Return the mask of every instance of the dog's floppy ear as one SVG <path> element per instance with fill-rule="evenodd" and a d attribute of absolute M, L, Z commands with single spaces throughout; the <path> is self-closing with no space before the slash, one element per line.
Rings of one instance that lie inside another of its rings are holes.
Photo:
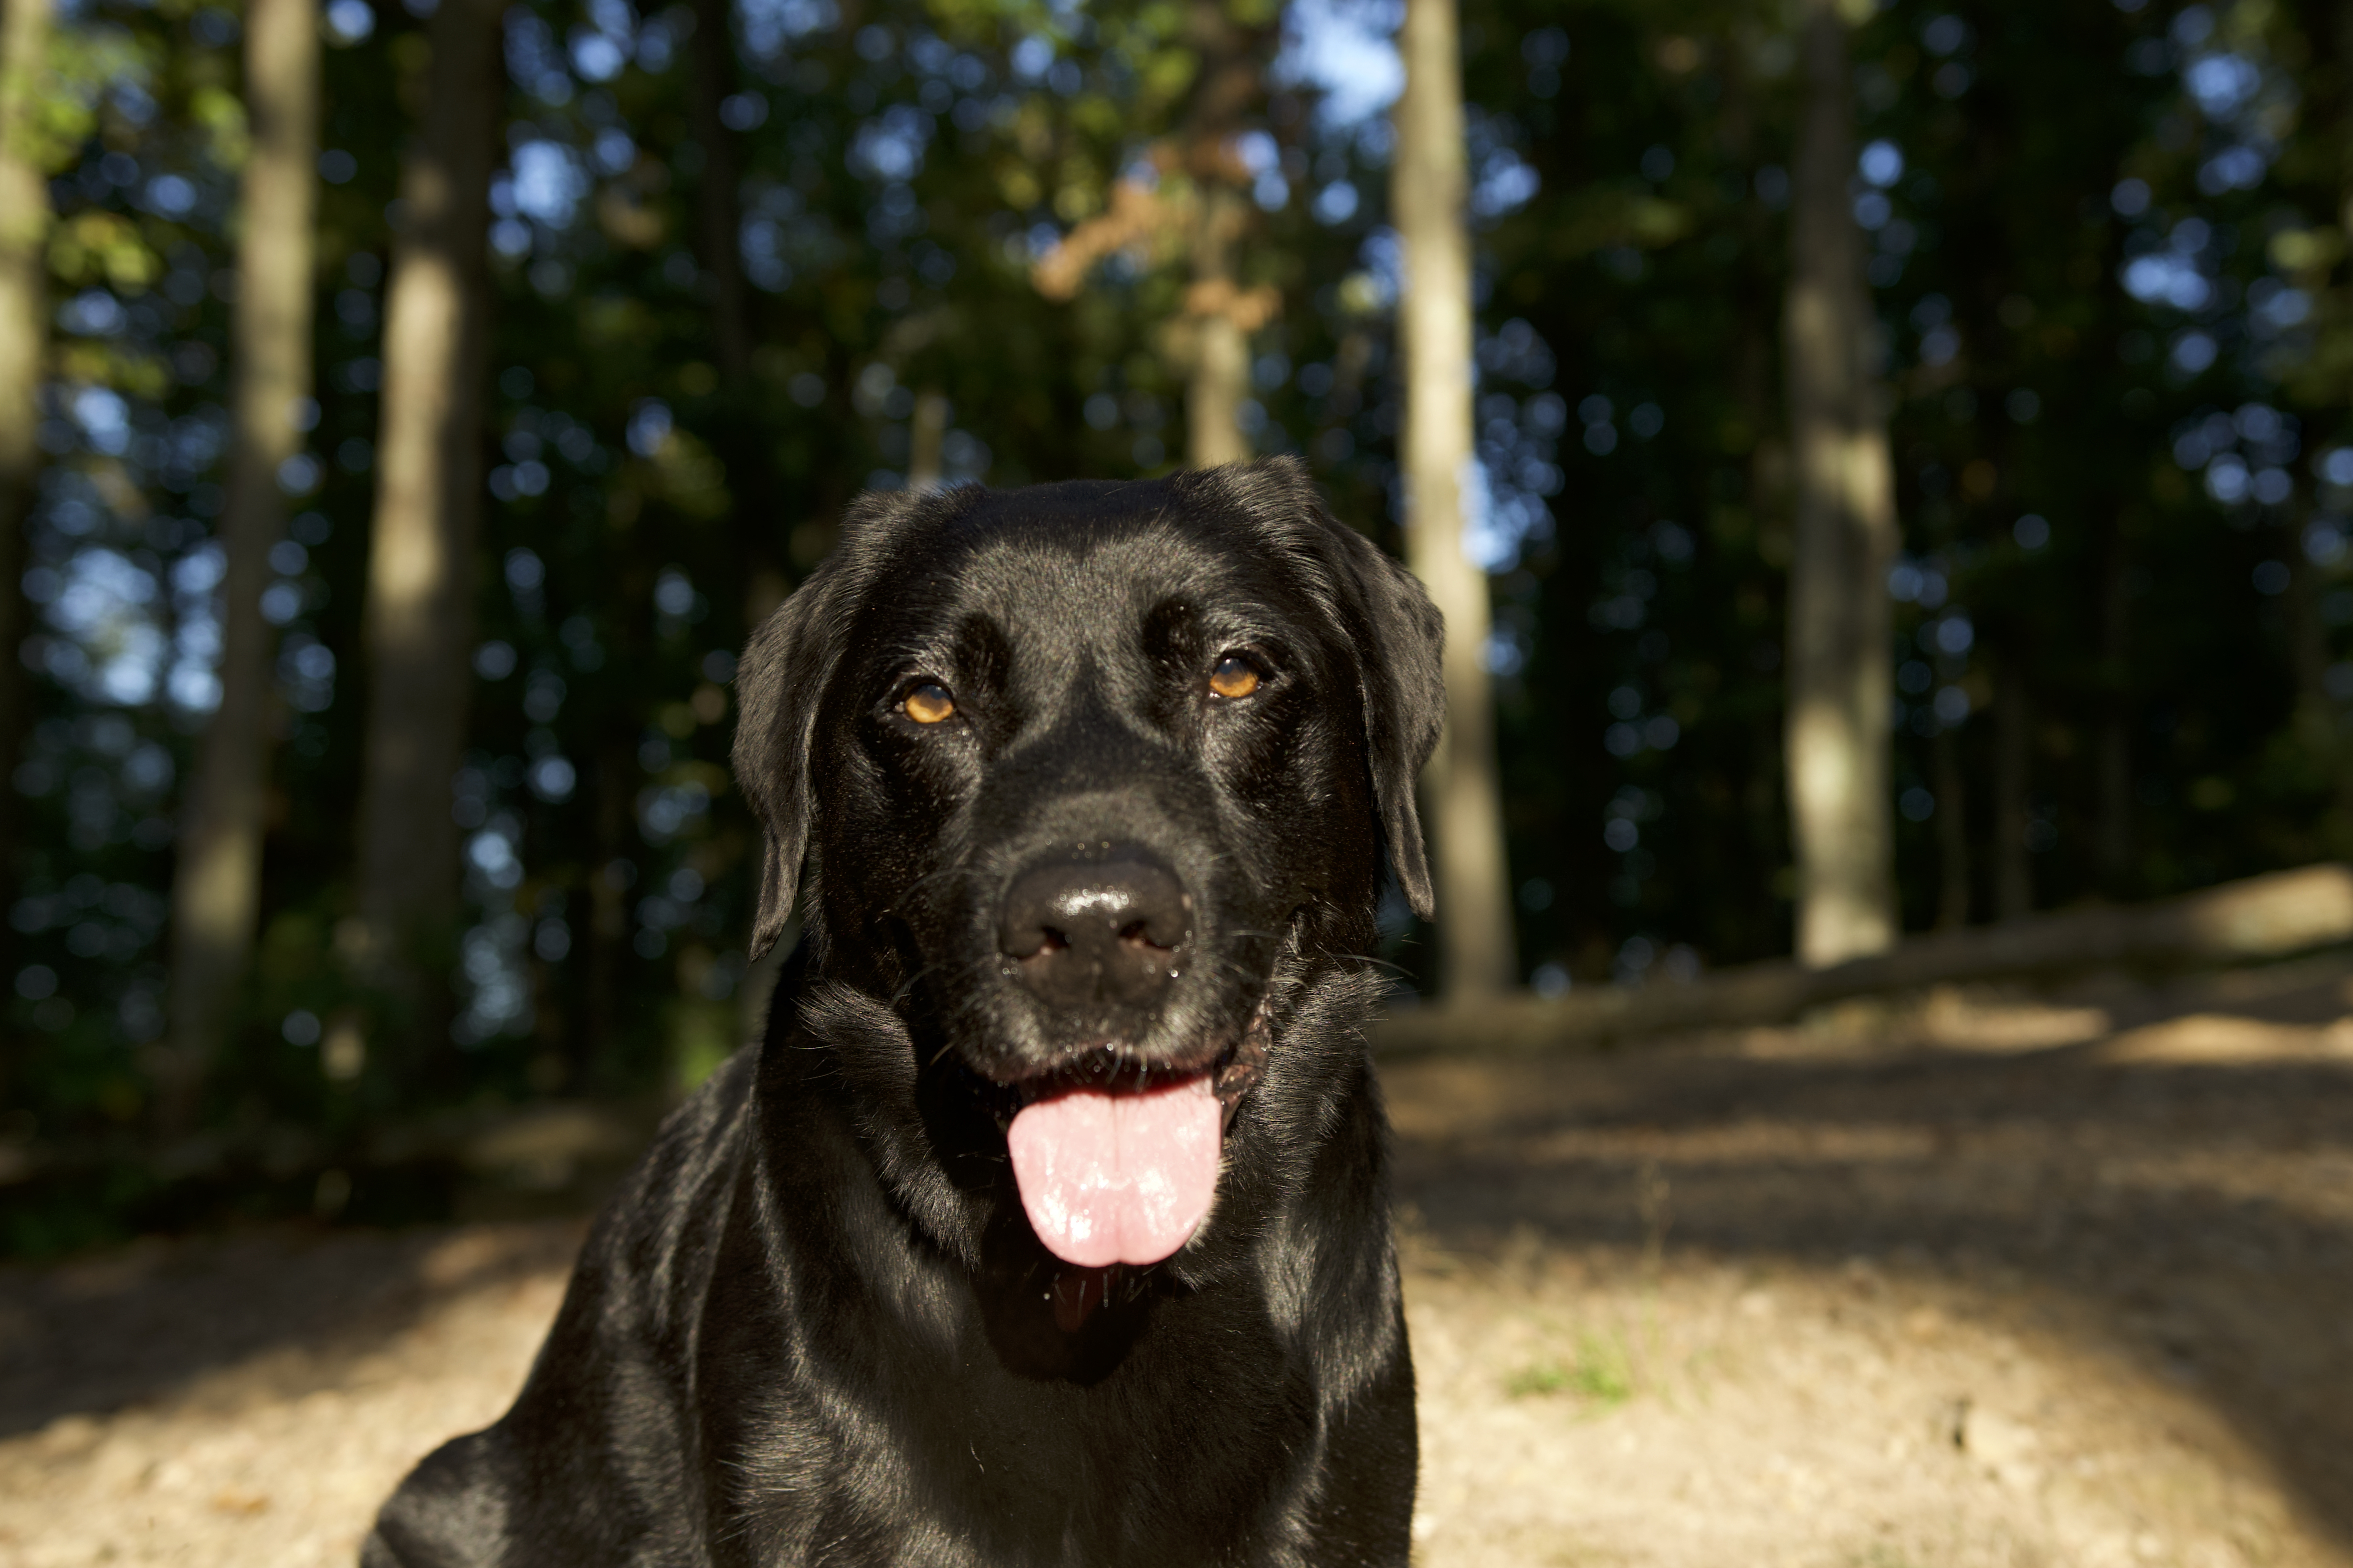
<path fill-rule="evenodd" d="M 1179 491 L 1214 496 L 1254 517 L 1301 558 L 1302 567 L 1319 578 L 1328 573 L 1339 632 L 1355 651 L 1374 787 L 1391 867 L 1414 911 L 1426 920 L 1434 912 L 1434 891 L 1417 805 L 1417 782 L 1439 740 L 1445 710 L 1443 618 L 1417 578 L 1363 535 L 1328 514 L 1303 462 L 1285 455 L 1178 476 Z"/>
<path fill-rule="evenodd" d="M 809 754 L 818 704 L 832 661 L 828 609 L 832 572 L 819 570 L 754 631 L 738 666 L 735 680 L 738 721 L 732 758 L 737 782 L 760 820 L 765 842 L 750 956 L 756 960 L 773 947 L 791 920 L 807 839 L 810 811 Z"/>
<path fill-rule="evenodd" d="M 732 756 L 736 778 L 765 827 L 764 858 L 750 955 L 756 960 L 776 944 L 792 918 L 809 841 L 812 752 L 818 708 L 839 660 L 850 621 L 895 540 L 917 517 L 949 514 L 975 504 L 984 492 L 977 485 L 929 493 L 867 491 L 853 500 L 839 519 L 837 548 L 752 636 L 737 668 L 738 723 Z"/>
<path fill-rule="evenodd" d="M 1434 893 L 1417 805 L 1417 780 L 1438 743 L 1445 711 L 1443 617 L 1409 570 L 1355 530 L 1323 514 L 1319 506 L 1315 514 L 1335 542 L 1340 558 L 1344 619 L 1364 623 L 1349 628 L 1358 644 L 1357 666 L 1376 796 L 1393 871 L 1413 910 L 1426 920 L 1434 912 Z"/>

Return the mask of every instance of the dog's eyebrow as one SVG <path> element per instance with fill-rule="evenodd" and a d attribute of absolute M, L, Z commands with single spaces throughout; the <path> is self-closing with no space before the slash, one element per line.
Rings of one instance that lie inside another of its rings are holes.
<path fill-rule="evenodd" d="M 891 640 L 882 657 L 895 667 L 913 668 L 933 665 L 954 657 L 963 637 L 964 622 L 952 626 L 926 626 L 895 627 Z"/>

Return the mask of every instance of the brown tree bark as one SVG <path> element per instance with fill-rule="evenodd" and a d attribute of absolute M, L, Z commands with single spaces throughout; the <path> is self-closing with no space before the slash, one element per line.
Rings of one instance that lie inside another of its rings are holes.
<path fill-rule="evenodd" d="M 911 491 L 920 492 L 940 488 L 944 478 L 943 447 L 951 408 L 945 396 L 936 390 L 925 390 L 915 397 L 910 426 L 910 448 L 907 486 Z"/>
<path fill-rule="evenodd" d="M 0 910 L 13 904 L 16 889 L 14 851 L 18 839 L 17 796 L 12 779 L 27 719 L 26 677 L 17 651 L 29 629 L 29 608 L 23 595 L 26 526 L 36 491 L 41 456 L 36 440 L 47 338 L 45 247 L 52 217 L 47 187 L 37 160 L 31 119 L 49 32 L 49 0 L 0 0 Z M 13 931 L 0 922 L 0 944 L 13 943 Z M 0 1093 L 10 1074 L 0 1065 Z"/>
<path fill-rule="evenodd" d="M 1407 389 L 1399 459 L 1406 493 L 1409 562 L 1446 619 L 1447 728 L 1425 779 L 1435 863 L 1443 996 L 1451 1004 L 1493 995 L 1514 984 L 1516 966 L 1494 738 L 1494 701 L 1483 655 L 1492 622 L 1485 572 L 1464 553 L 1463 477 L 1472 461 L 1471 244 L 1458 26 L 1454 0 L 1408 0 L 1399 41 L 1408 71 L 1405 89 L 1393 111 L 1392 200 L 1407 278 L 1398 324 Z"/>
<path fill-rule="evenodd" d="M 1806 88 L 1793 179 L 1791 271 L 1784 322 L 1791 430 L 1797 469 L 1797 514 L 1788 594 L 1787 760 L 1799 886 L 1797 949 L 1801 963 L 1820 966 L 1885 949 L 1896 940 L 1890 794 L 1891 624 L 1885 577 L 1895 550 L 1897 529 L 1882 392 L 1873 368 L 1873 327 L 1847 186 L 1854 164 L 1847 26 L 1836 0 L 1805 0 L 1799 43 Z"/>
<path fill-rule="evenodd" d="M 1198 468 L 1247 460 L 1252 453 L 1237 418 L 1249 387 L 1248 334 L 1271 313 L 1270 297 L 1240 289 L 1239 255 L 1249 210 L 1242 185 L 1249 174 L 1239 165 L 1232 144 L 1243 114 L 1259 95 L 1261 79 L 1256 52 L 1261 35 L 1235 26 L 1218 0 L 1195 0 L 1188 16 L 1188 34 L 1200 63 L 1186 132 L 1186 163 L 1198 192 L 1187 240 L 1191 279 L 1186 300 L 1191 329 L 1186 403 L 1188 466 Z"/>
<path fill-rule="evenodd" d="M 182 830 L 174 885 L 169 1074 L 159 1109 L 166 1130 L 185 1132 L 197 1118 L 206 1079 L 223 1046 L 255 938 L 263 847 L 274 632 L 259 613 L 269 551 L 281 535 L 285 509 L 277 472 L 303 444 L 296 410 L 311 394 L 320 85 L 319 0 L 252 0 L 246 12 L 246 100 L 253 145 L 242 174 L 237 292 L 232 330 L 234 440 L 219 538 L 227 564 L 216 607 L 222 625 L 221 703 L 200 742 Z"/>
<path fill-rule="evenodd" d="M 474 552 L 480 509 L 481 391 L 486 354 L 488 194 L 501 105 L 501 8 L 493 0 L 443 0 L 429 24 L 431 54 L 422 125 L 402 173 L 403 219 L 387 292 L 377 489 L 363 636 L 370 660 L 370 697 L 362 787 L 355 949 L 363 969 L 405 1001 L 417 1025 L 431 1026 L 443 1008 L 441 982 L 420 967 L 420 949 L 457 913 L 459 867 L 449 784 L 461 757 L 470 668 Z M 411 1061 L 431 1050 L 435 1041 L 418 1039 Z"/>
<path fill-rule="evenodd" d="M 1221 182 L 1205 188 L 1191 243 L 1195 328 L 1186 400 L 1188 466 L 1198 468 L 1247 460 L 1252 453 L 1239 424 L 1239 410 L 1248 390 L 1249 361 L 1246 336 L 1227 302 L 1235 296 L 1237 239 L 1242 218 L 1241 195 Z"/>

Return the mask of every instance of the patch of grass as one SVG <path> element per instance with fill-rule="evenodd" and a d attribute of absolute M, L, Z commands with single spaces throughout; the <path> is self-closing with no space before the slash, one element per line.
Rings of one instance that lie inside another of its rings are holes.
<path fill-rule="evenodd" d="M 1505 1381 L 1505 1392 L 1514 1398 L 1566 1394 L 1607 1409 L 1623 1404 L 1633 1395 L 1633 1382 L 1627 1347 L 1619 1336 L 1587 1333 L 1579 1337 L 1577 1355 L 1567 1361 L 1554 1359 L 1534 1363 L 1514 1372 Z"/>
<path fill-rule="evenodd" d="M 1849 1561 L 1857 1568 L 1914 1568 L 1911 1559 L 1894 1547 L 1883 1543 L 1874 1543 Z"/>
<path fill-rule="evenodd" d="M 1556 1361 L 1545 1361 L 1531 1363 L 1514 1372 L 1505 1380 L 1505 1391 L 1510 1397 L 1518 1398 L 1557 1394 L 1565 1391 L 1569 1385 L 1573 1371 L 1571 1365 Z"/>

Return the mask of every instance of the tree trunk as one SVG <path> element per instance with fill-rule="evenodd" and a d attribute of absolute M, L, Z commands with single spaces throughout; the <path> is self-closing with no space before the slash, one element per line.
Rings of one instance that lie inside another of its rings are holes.
<path fill-rule="evenodd" d="M 1408 0 L 1399 40 L 1407 68 L 1406 88 L 1395 110 L 1391 199 L 1408 279 L 1399 306 L 1398 338 L 1407 378 L 1401 457 L 1410 563 L 1446 618 L 1447 728 L 1426 777 L 1436 870 L 1443 994 L 1450 1003 L 1474 1001 L 1512 986 L 1516 968 L 1494 740 L 1494 705 L 1483 656 L 1490 627 L 1489 586 L 1483 570 L 1465 554 L 1462 482 L 1473 456 L 1472 392 L 1472 329 L 1463 114 L 1454 0 Z"/>
<path fill-rule="evenodd" d="M 697 184 L 697 210 L 714 355 L 720 374 L 732 394 L 739 394 L 748 378 L 752 341 L 741 249 L 740 174 L 735 137 L 721 118 L 721 105 L 736 83 L 728 0 L 695 0 L 691 50 L 694 89 L 691 104 L 696 138 L 704 156 Z"/>
<path fill-rule="evenodd" d="M 705 155 L 695 190 L 698 237 L 713 356 L 724 395 L 707 432 L 724 467 L 733 504 L 730 515 L 732 542 L 744 583 L 743 615 L 746 627 L 758 625 L 788 592 L 783 560 L 782 489 L 772 456 L 774 438 L 752 379 L 751 351 L 757 338 L 742 256 L 741 140 L 722 119 L 722 105 L 739 85 L 728 0 L 694 0 L 690 104 L 696 140 Z"/>
<path fill-rule="evenodd" d="M 2293 723 L 2300 740 L 2318 756 L 2329 750 L 2333 727 L 2332 704 L 2326 689 L 2326 674 L 2329 660 L 2329 634 L 2319 607 L 2324 584 L 2301 546 L 2300 518 L 2280 529 L 2279 547 L 2289 572 L 2289 584 L 2282 605 L 2287 627 L 2295 696 Z"/>
<path fill-rule="evenodd" d="M 1939 859 L 1938 905 L 1936 924 L 1938 930 L 1957 930 L 1968 924 L 1971 901 L 1971 870 L 1968 842 L 1966 787 L 1961 764 L 1957 732 L 1947 727 L 1939 729 L 1931 743 L 1935 773 L 1936 833 Z"/>
<path fill-rule="evenodd" d="M 1217 0 L 1195 0 L 1188 19 L 1189 38 L 1201 61 L 1187 127 L 1187 166 L 1198 192 L 1189 238 L 1190 284 L 1186 297 L 1192 334 L 1186 403 L 1188 466 L 1199 468 L 1248 460 L 1252 452 L 1237 419 L 1249 386 L 1248 335 L 1267 311 L 1264 300 L 1242 294 L 1239 284 L 1238 252 L 1248 214 L 1240 184 L 1249 175 L 1239 164 L 1232 144 L 1243 110 L 1258 97 L 1257 34 L 1235 26 Z"/>
<path fill-rule="evenodd" d="M 424 121 L 403 173 L 404 218 L 387 292 L 378 479 L 364 630 L 371 682 L 359 827 L 358 953 L 364 970 L 397 996 L 419 1026 L 438 1024 L 442 985 L 419 964 L 420 944 L 443 930 L 457 910 L 459 861 L 449 784 L 460 760 L 470 684 L 473 558 L 480 507 L 481 391 L 487 341 L 486 215 L 502 88 L 499 6 L 491 0 L 442 0 L 430 23 L 431 53 Z M 431 1051 L 436 1041 L 421 1037 L 406 1055 L 412 1062 Z"/>
<path fill-rule="evenodd" d="M 246 16 L 246 98 L 253 142 L 242 180 L 232 372 L 235 437 L 219 536 L 227 565 L 216 607 L 222 628 L 221 702 L 200 742 L 185 812 L 174 887 L 170 1077 L 160 1109 L 166 1130 L 184 1132 L 195 1123 L 210 1066 L 221 1050 L 255 937 L 264 834 L 273 632 L 260 614 L 259 600 L 285 513 L 278 470 L 303 444 L 296 409 L 311 395 L 314 239 L 320 103 L 318 0 L 252 0 Z"/>
<path fill-rule="evenodd" d="M 1221 182 L 1206 184 L 1196 221 L 1191 255 L 1194 298 L 1201 303 L 1196 315 L 1193 353 L 1187 386 L 1187 462 L 1197 469 L 1247 460 L 1252 453 L 1238 424 L 1240 406 L 1248 391 L 1248 342 L 1229 304 L 1236 295 L 1235 256 L 1242 216 L 1240 194 Z"/>
<path fill-rule="evenodd" d="M 628 891 L 636 869 L 628 858 L 632 799 L 638 771 L 628 734 L 610 727 L 596 743 L 595 811 L 596 856 L 589 879 L 586 938 L 588 949 L 585 1004 L 575 1036 L 570 1089 L 578 1095 L 622 1058 L 626 1027 L 623 979 L 631 963 L 628 941 Z"/>
<path fill-rule="evenodd" d="M 922 492 L 939 488 L 943 482 L 943 444 L 951 411 L 947 399 L 936 390 L 926 390 L 916 396 L 912 413 L 907 486 L 910 491 Z"/>
<path fill-rule="evenodd" d="M 1535 1054 L 1665 1032 L 1769 1026 L 1799 1018 L 1809 1009 L 1851 998 L 1960 984 L 2129 969 L 2182 968 L 2264 962 L 2353 942 L 2353 866 L 2323 862 L 2137 905 L 2095 905 L 1907 940 L 1888 951 L 1824 969 L 1780 959 L 1714 971 L 1689 984 L 1580 987 L 1556 1000 L 1529 995 L 1487 1003 L 1468 1016 L 1436 1008 L 1403 1011 L 1374 1032 L 1373 1047 L 1384 1058 L 1419 1054 Z"/>
<path fill-rule="evenodd" d="M 1887 949 L 1896 939 L 1890 802 L 1891 622 L 1885 583 L 1897 532 L 1882 395 L 1872 363 L 1874 332 L 1847 189 L 1853 164 L 1847 28 L 1834 0 L 1807 0 L 1800 40 L 1806 85 L 1793 190 L 1791 274 L 1784 323 L 1789 407 L 1797 470 L 1797 513 L 1788 597 L 1788 707 L 1786 748 L 1799 886 L 1797 949 L 1801 963 L 1819 966 Z"/>
<path fill-rule="evenodd" d="M 2337 216 L 2340 237 L 2353 248 L 2353 3 L 2335 5 L 2334 28 L 2316 24 L 2309 30 L 2316 57 L 2303 71 L 2305 80 L 2333 79 L 2337 91 L 2328 121 L 2334 124 L 2339 177 Z M 2333 790 L 2333 808 L 2324 826 L 2325 837 L 2336 854 L 2353 853 L 2353 738 L 2333 699 L 2325 703 L 2328 739 L 2326 748 Z M 2295 570 L 2309 571 L 2298 540 L 2291 544 L 2290 561 Z M 2348 286 L 2334 303 L 2340 312 L 2353 302 L 2353 286 Z M 2353 393 L 2353 386 L 2340 382 L 2346 392 Z"/>
<path fill-rule="evenodd" d="M 2033 906 L 2032 868 L 2026 839 L 2031 819 L 2030 800 L 2031 704 L 2018 663 L 2007 659 L 1997 665 L 1994 705 L 1994 898 L 1996 917 L 2006 921 L 2029 912 Z"/>
<path fill-rule="evenodd" d="M 2096 831 L 2095 854 L 2100 889 L 2110 898 L 2122 899 L 2132 891 L 2131 858 L 2134 793 L 2131 769 L 2127 561 L 2122 519 L 2112 521 L 2102 569 L 2102 601 L 2100 631 L 2102 712 L 2095 736 L 2099 819 Z"/>
<path fill-rule="evenodd" d="M 37 442 L 46 341 L 45 247 L 51 219 L 47 183 L 36 160 L 30 122 L 38 99 L 36 83 L 47 55 L 50 0 L 0 0 L 0 911 L 13 906 L 16 891 L 14 856 L 19 835 L 14 773 L 27 715 L 26 674 L 17 652 L 29 629 L 29 609 L 22 593 L 26 524 L 34 499 L 41 456 Z M 0 1063 L 0 1100 L 5 1100 L 14 1064 Z M 0 943 L 13 943 L 13 929 L 0 921 Z M 0 967 L 13 974 L 12 954 L 0 952 Z"/>
<path fill-rule="evenodd" d="M 2281 548 L 2291 576 L 2283 606 L 2286 620 L 2296 696 L 2292 730 L 2315 767 L 2333 786 L 2331 805 L 2316 825 L 2321 841 L 2333 855 L 2353 847 L 2353 770 L 2348 767 L 2348 749 L 2336 702 L 2327 692 L 2327 674 L 2330 662 L 2330 633 L 2320 604 L 2327 585 L 2322 574 L 2305 552 L 2301 537 L 2302 518 L 2282 529 Z"/>

